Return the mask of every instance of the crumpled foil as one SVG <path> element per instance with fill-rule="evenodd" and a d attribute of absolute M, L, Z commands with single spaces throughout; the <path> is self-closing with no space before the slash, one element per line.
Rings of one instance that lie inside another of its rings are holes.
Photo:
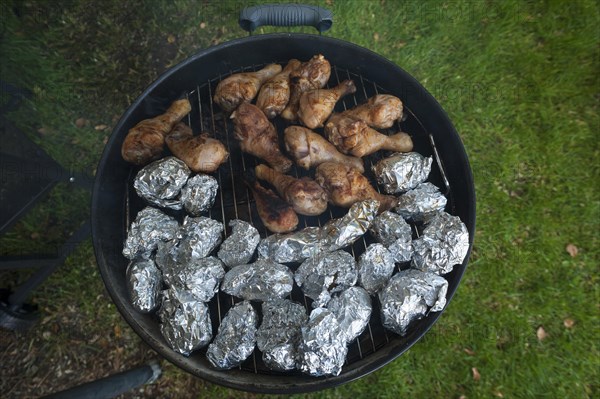
<path fill-rule="evenodd" d="M 355 260 L 353 256 L 347 252 L 340 250 L 334 252 L 322 254 L 316 257 L 308 259 L 302 263 L 296 271 L 295 276 L 295 280 L 298 286 L 302 288 L 304 294 L 314 300 L 313 305 L 314 308 L 325 306 L 331 298 L 331 293 L 339 292 L 356 284 L 358 273 Z"/>
<path fill-rule="evenodd" d="M 276 299 L 262 303 L 262 323 L 258 329 L 257 334 L 257 347 L 263 353 L 262 357 L 265 364 L 271 369 L 281 371 L 287 371 L 292 370 L 298 367 L 299 360 L 298 355 L 298 346 L 300 342 L 301 334 L 301 326 L 306 322 L 307 318 L 306 310 L 303 305 L 287 299 Z"/>
<path fill-rule="evenodd" d="M 444 278 L 435 274 L 412 269 L 401 271 L 393 276 L 387 286 L 379 292 L 379 298 L 381 305 L 381 318 L 384 327 L 400 335 L 405 335 L 410 323 L 425 316 L 428 311 L 435 312 L 440 311 L 445 307 L 448 283 Z"/>
<path fill-rule="evenodd" d="M 191 292 L 171 287 L 163 292 L 163 299 L 162 306 L 158 313 L 161 321 L 160 329 L 163 336 L 171 348 L 180 353 L 187 356 L 193 351 L 205 346 L 209 343 L 212 338 L 212 328 L 208 306 L 203 302 L 198 300 Z"/>
<path fill-rule="evenodd" d="M 389 194 L 400 193 L 414 188 L 427 179 L 431 170 L 432 161 L 432 157 L 424 157 L 420 154 L 416 152 L 410 152 L 406 153 L 397 153 L 376 163 L 371 169 L 376 176 L 378 184 L 383 185 L 385 191 Z"/>
<path fill-rule="evenodd" d="M 345 336 L 342 332 L 336 315 L 327 309 L 323 308 L 316 308 L 311 313 L 308 323 L 302 327 L 302 339 L 299 347 L 300 359 L 300 368 L 303 372 L 314 376 L 339 375 L 346 358 L 348 349 L 346 343 Z"/>
<path fill-rule="evenodd" d="M 130 227 L 124 246 L 122 253 L 126 258 L 131 259 L 142 256 L 148 258 L 157 247 L 158 243 L 162 241 L 167 241 L 175 238 L 179 229 L 179 223 L 173 218 L 165 214 L 158 209 L 150 207 L 146 207 L 139 212 Z"/>
<path fill-rule="evenodd" d="M 381 244 L 371 244 L 360 257 L 358 263 L 358 282 L 369 294 L 373 295 L 387 284 L 394 271 L 395 267 L 394 259 L 391 253 Z"/>
<path fill-rule="evenodd" d="M 150 203 L 157 206 L 177 210 L 182 209 L 182 203 L 178 196 L 182 188 L 185 184 L 191 172 L 184 162 L 173 156 L 169 156 L 150 163 L 139 171 L 136 176 L 133 185 L 138 195 Z"/>
<path fill-rule="evenodd" d="M 432 272 L 441 275 L 451 272 L 454 266 L 463 262 L 467 254 L 469 247 L 469 234 L 466 227 L 459 217 L 442 212 L 429 221 L 419 238 L 413 241 L 414 253 L 412 263 L 412 267 L 419 270 Z"/>
<path fill-rule="evenodd" d="M 411 260 L 413 251 L 412 242 L 412 230 L 410 225 L 405 221 L 403 217 L 393 212 L 385 211 L 375 218 L 370 230 L 374 237 L 386 247 L 393 256 L 394 262 L 399 263 L 407 262 Z"/>
<path fill-rule="evenodd" d="M 179 236 L 180 240 L 178 246 L 178 259 L 180 263 L 189 263 L 196 259 L 200 259 L 207 256 L 221 243 L 223 230 L 223 224 L 215 220 L 201 216 L 195 218 L 186 216 L 180 231 Z"/>
<path fill-rule="evenodd" d="M 209 302 L 219 288 L 219 286 L 225 274 L 225 270 L 221 260 L 211 256 L 205 258 L 192 260 L 190 263 L 177 263 L 169 264 L 165 267 L 163 266 L 163 271 L 164 281 L 170 286 L 189 291 L 198 300 L 204 302 Z"/>
<path fill-rule="evenodd" d="M 337 318 L 339 323 L 341 332 L 345 337 L 347 345 L 362 334 L 369 322 L 372 310 L 371 299 L 368 292 L 364 289 L 360 287 L 351 287 L 332 298 L 327 307 Z"/>
<path fill-rule="evenodd" d="M 379 207 L 379 202 L 375 200 L 365 200 L 353 204 L 346 215 L 341 218 L 331 220 L 321 228 L 317 227 L 308 227 L 298 232 L 287 234 L 272 235 L 262 240 L 257 248 L 260 258 L 269 258 L 281 263 L 298 262 L 317 256 L 321 253 L 334 251 L 350 245 L 365 234 L 376 215 Z"/>
<path fill-rule="evenodd" d="M 426 220 L 445 208 L 447 201 L 446 197 L 442 194 L 436 186 L 428 182 L 426 182 L 398 197 L 398 203 L 395 211 L 407 220 L 417 222 Z"/>
<path fill-rule="evenodd" d="M 237 266 L 228 271 L 225 275 L 221 286 L 221 290 L 228 294 L 248 300 L 266 301 L 272 299 L 285 297 L 291 293 L 294 279 L 292 271 L 286 266 L 277 263 L 267 259 L 260 259 L 251 264 Z"/>
<path fill-rule="evenodd" d="M 228 268 L 239 265 L 247 264 L 253 256 L 257 246 L 260 240 L 260 236 L 258 230 L 250 224 L 244 221 L 238 219 L 230 221 L 229 225 L 232 229 L 232 233 L 222 244 L 218 252 L 218 256 Z"/>
<path fill-rule="evenodd" d="M 186 211 L 190 214 L 196 216 L 211 209 L 214 204 L 218 188 L 218 184 L 216 179 L 210 176 L 202 174 L 199 174 L 190 178 L 181 190 L 181 201 Z"/>
<path fill-rule="evenodd" d="M 138 259 L 133 261 L 128 267 L 126 272 L 127 284 L 132 304 L 137 311 L 144 313 L 148 313 L 152 311 L 157 307 L 159 296 L 161 290 L 162 278 L 160 270 L 156 267 L 155 262 L 151 259 Z"/>
<path fill-rule="evenodd" d="M 244 301 L 235 305 L 230 309 L 222 320 L 215 338 L 209 346 L 206 354 L 208 359 L 213 366 L 219 369 L 230 369 L 239 365 L 253 353 L 255 345 L 258 317 L 256 312 L 249 301 Z"/>

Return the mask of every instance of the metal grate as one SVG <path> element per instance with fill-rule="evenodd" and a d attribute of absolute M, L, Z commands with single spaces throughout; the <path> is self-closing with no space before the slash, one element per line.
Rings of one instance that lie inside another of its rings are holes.
<path fill-rule="evenodd" d="M 212 100 L 216 85 L 224 78 L 234 73 L 259 70 L 267 63 L 230 71 L 200 84 L 188 93 L 187 97 L 192 105 L 192 110 L 186 119 L 195 134 L 206 133 L 224 143 L 230 153 L 228 161 L 218 169 L 215 176 L 219 184 L 219 190 L 214 206 L 209 212 L 208 217 L 221 221 L 225 227 L 225 238 L 231 233 L 228 224 L 230 220 L 241 219 L 252 223 L 259 231 L 262 238 L 270 235 L 259 218 L 252 195 L 244 180 L 248 170 L 262 162 L 258 159 L 241 151 L 239 144 L 233 135 L 233 124 Z M 390 134 L 402 131 L 409 133 L 413 139 L 415 150 L 426 156 L 433 156 L 435 165 L 429 179 L 439 187 L 444 187 L 450 209 L 453 203 L 450 187 L 433 138 L 425 129 L 422 124 L 410 110 L 405 107 L 403 120 L 383 133 Z M 380 321 L 379 302 L 373 298 L 373 312 L 367 328 L 349 347 L 346 365 L 351 364 L 370 355 L 384 347 L 391 340 Z M 353 80 L 357 88 L 356 94 L 346 96 L 338 102 L 334 112 L 340 112 L 365 102 L 374 95 L 382 93 L 395 94 L 387 92 L 384 88 L 348 70 L 333 66 L 328 88 L 335 86 L 345 79 Z M 223 317 L 232 306 L 241 300 L 220 292 L 209 303 L 214 333 L 216 333 Z M 330 205 L 325 213 L 317 217 L 310 217 L 299 215 L 299 228 L 322 225 L 329 220 L 343 216 L 348 210 Z M 143 205 L 131 187 L 135 174 L 133 169 L 128 180 L 126 203 L 127 228 Z M 239 369 L 253 373 L 280 374 L 269 369 L 263 363 L 259 352 L 256 348 L 252 357 L 247 359 Z M 384 150 L 363 158 L 365 162 L 365 174 L 373 186 L 380 190 L 371 171 L 372 165 L 388 154 Z M 374 240 L 367 234 L 347 250 L 357 259 Z M 312 300 L 304 295 L 299 287 L 295 286 L 289 298 L 303 304 L 310 313 Z M 282 132 L 288 124 L 279 117 L 272 121 L 280 135 L 281 147 L 283 150 Z M 314 170 L 309 171 L 293 166 L 290 174 L 297 177 L 307 176 L 314 177 Z M 192 356 L 205 356 L 206 348 L 196 351 Z M 415 237 L 419 234 L 417 226 L 412 225 Z"/>

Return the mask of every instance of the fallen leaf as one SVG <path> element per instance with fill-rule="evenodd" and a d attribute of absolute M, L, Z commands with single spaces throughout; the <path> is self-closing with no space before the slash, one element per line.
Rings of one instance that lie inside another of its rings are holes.
<path fill-rule="evenodd" d="M 103 144 L 106 145 L 108 141 L 108 136 L 105 136 L 103 140 Z"/>
<path fill-rule="evenodd" d="M 574 258 L 575 257 L 578 255 L 578 248 L 573 244 L 569 243 L 565 248 L 569 255 Z"/>
<path fill-rule="evenodd" d="M 31 234 L 30 237 L 33 240 L 35 240 L 39 238 L 40 236 L 41 235 L 37 232 L 35 232 Z"/>
<path fill-rule="evenodd" d="M 475 381 L 479 381 L 481 377 L 481 376 L 477 368 L 473 367 L 472 368 L 472 372 L 473 380 Z"/>
<path fill-rule="evenodd" d="M 46 135 L 48 132 L 46 128 L 44 127 L 40 127 L 37 131 L 38 133 L 42 135 Z"/>
<path fill-rule="evenodd" d="M 464 395 L 462 395 L 458 397 L 460 398 L 458 399 L 466 399 L 468 398 Z"/>
<path fill-rule="evenodd" d="M 536 333 L 537 337 L 539 341 L 542 341 L 548 337 L 548 335 L 545 330 L 541 325 L 537 330 Z"/>
<path fill-rule="evenodd" d="M 173 44 L 176 40 L 175 36 L 171 34 L 169 34 L 167 38 L 167 41 L 169 44 Z"/>
<path fill-rule="evenodd" d="M 497 392 L 494 392 L 494 395 L 499 398 L 504 398 L 503 394 L 499 391 L 495 391 Z"/>
<path fill-rule="evenodd" d="M 99 124 L 101 125 L 97 125 L 93 128 L 98 131 L 104 130 L 108 128 L 108 126 L 104 124 Z"/>
<path fill-rule="evenodd" d="M 116 338 L 120 338 L 121 334 L 121 330 L 119 325 L 115 325 L 114 328 L 115 339 Z"/>
<path fill-rule="evenodd" d="M 572 328 L 574 326 L 575 322 L 574 320 L 570 318 L 566 318 L 563 322 L 564 326 L 567 328 Z"/>
<path fill-rule="evenodd" d="M 203 29 L 207 28 L 206 27 L 206 23 L 205 22 L 201 22 L 200 24 L 200 28 Z"/>
<path fill-rule="evenodd" d="M 49 339 L 51 335 L 52 334 L 48 331 L 44 331 L 42 334 L 42 337 L 45 339 Z"/>
<path fill-rule="evenodd" d="M 88 123 L 87 119 L 83 118 L 78 118 L 75 122 L 76 127 L 81 128 L 85 126 Z"/>
<path fill-rule="evenodd" d="M 373 36 L 373 37 L 376 42 L 379 41 L 379 35 L 376 31 Z"/>
<path fill-rule="evenodd" d="M 472 350 L 468 348 L 464 348 L 463 350 L 466 354 L 470 356 L 474 356 L 475 354 L 476 353 Z"/>

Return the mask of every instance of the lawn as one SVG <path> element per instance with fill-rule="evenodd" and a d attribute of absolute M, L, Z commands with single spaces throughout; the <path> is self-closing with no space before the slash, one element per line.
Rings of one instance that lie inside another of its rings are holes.
<path fill-rule="evenodd" d="M 439 100 L 457 128 L 471 161 L 477 194 L 477 229 L 471 261 L 455 297 L 433 329 L 408 352 L 384 368 L 357 381 L 306 397 L 338 398 L 353 397 L 481 398 L 598 397 L 600 393 L 600 312 L 599 277 L 600 197 L 599 192 L 600 8 L 595 1 L 368 1 L 311 1 L 334 11 L 334 26 L 325 35 L 353 42 L 383 55 L 413 75 Z M 109 134 L 124 110 L 160 73 L 203 48 L 246 35 L 236 23 L 240 8 L 254 2 L 140 1 L 5 1 L 0 3 L 0 79 L 31 91 L 32 95 L 6 117 L 66 168 L 93 174 Z M 36 397 L 140 364 L 155 355 L 129 328 L 110 301 L 97 270 L 91 240 L 87 240 L 31 298 L 43 311 L 39 323 L 27 333 L 0 332 L 0 397 Z M 0 255 L 13 255 L 33 250 L 52 253 L 89 213 L 89 193 L 63 184 L 0 240 Z M 125 397 L 257 397 L 201 381 L 164 362 L 165 374 L 159 381 Z M 28 273 L 0 272 L 1 288 L 23 282 Z M 257 34 L 283 30 L 264 27 Z M 291 28 L 295 32 L 314 32 L 309 28 Z M 0 93 L 2 104 L 8 100 L 8 93 Z"/>

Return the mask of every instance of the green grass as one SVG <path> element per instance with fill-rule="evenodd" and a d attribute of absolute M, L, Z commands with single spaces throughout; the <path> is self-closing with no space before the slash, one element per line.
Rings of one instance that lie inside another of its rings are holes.
<path fill-rule="evenodd" d="M 403 356 L 381 370 L 355 382 L 310 397 L 482 397 L 597 397 L 599 393 L 599 295 L 598 286 L 600 198 L 598 190 L 599 174 L 599 7 L 595 1 L 497 2 L 388 1 L 316 2 L 334 11 L 334 29 L 324 34 L 359 44 L 385 56 L 412 74 L 436 97 L 453 120 L 469 155 L 476 183 L 478 223 L 472 260 L 454 300 L 429 334 Z M 22 18 L 15 17 L 9 4 L 3 3 L 0 48 L 0 78 L 33 90 L 34 97 L 9 117 L 63 165 L 93 172 L 109 130 L 95 131 L 96 124 L 114 125 L 115 118 L 159 73 L 197 50 L 245 35 L 237 26 L 238 2 L 200 3 L 180 0 L 173 2 L 108 1 L 102 7 L 83 1 L 54 6 L 49 2 L 21 2 Z M 128 330 L 104 295 L 88 242 L 35 295 L 46 314 L 58 318 L 68 306 L 79 306 L 94 330 L 110 337 L 116 324 Z M 71 198 L 67 189 L 63 189 L 1 241 L 2 253 L 18 252 L 31 245 L 24 241 L 34 233 L 65 220 L 75 206 L 80 215 L 87 211 L 85 193 Z M 193 380 L 170 366 L 164 379 L 166 396 L 183 396 L 186 384 L 196 387 L 198 397 L 245 397 L 249 395 Z M 48 350 L 63 352 L 79 332 L 62 331 Z M 89 127 L 77 128 L 73 122 L 81 116 L 91 121 Z M 580 252 L 573 258 L 564 250 L 567 244 L 575 244 Z M 548 336 L 541 342 L 535 332 L 542 325 Z M 60 230 L 41 235 L 59 242 Z M 479 382 L 472 379 L 473 366 L 482 374 Z M 570 329 L 562 323 L 568 317 L 576 322 Z M 281 30 L 265 27 L 260 33 Z M 44 135 L 36 133 L 41 126 L 47 131 Z M 130 336 L 124 346 L 137 339 Z M 31 334 L 42 334 L 43 327 Z M 290 29 L 309 32 L 308 28 Z"/>

